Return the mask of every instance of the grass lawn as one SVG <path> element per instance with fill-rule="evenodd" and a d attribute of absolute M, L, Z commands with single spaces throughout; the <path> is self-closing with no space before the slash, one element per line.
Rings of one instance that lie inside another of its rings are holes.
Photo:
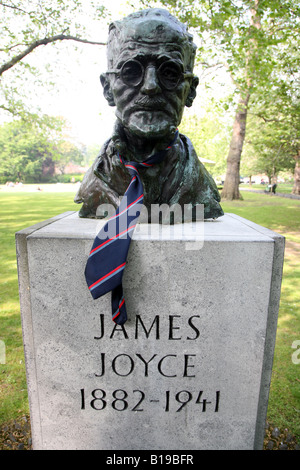
<path fill-rule="evenodd" d="M 29 185 L 21 190 L 12 190 L 0 189 L 0 263 L 1 267 L 0 274 L 1 293 L 0 302 L 0 338 L 5 344 L 5 364 L 0 364 L 0 424 L 28 412 L 28 403 L 20 315 L 15 244 L 15 232 L 68 210 L 78 210 L 78 205 L 73 203 L 73 195 L 77 189 L 73 186 L 68 184 L 68 192 L 52 192 L 56 185 L 42 186 L 43 191 L 36 191 L 37 185 Z M 56 189 L 63 189 L 62 184 Z"/>
<path fill-rule="evenodd" d="M 243 201 L 222 202 L 223 211 L 234 213 L 286 236 L 286 244 L 280 307 L 273 368 L 268 411 L 268 419 L 278 427 L 287 428 L 300 440 L 300 354 L 296 357 L 298 364 L 292 362 L 292 355 L 296 353 L 292 346 L 294 341 L 299 341 L 298 350 L 300 346 L 300 211 L 300 201 L 272 196 L 268 194 L 258 194 L 247 192 L 242 192 Z"/>
<path fill-rule="evenodd" d="M 292 183 L 278 183 L 277 185 L 276 192 L 278 193 L 282 193 L 291 194 L 294 184 Z M 253 189 L 263 191 L 268 190 L 268 184 L 263 184 L 265 185 L 253 183 L 251 184 L 253 185 L 242 183 L 241 182 L 240 187 L 241 189 L 245 188 L 249 189 Z"/>
<path fill-rule="evenodd" d="M 27 395 L 20 315 L 15 247 L 15 232 L 58 214 L 71 210 L 78 210 L 78 206 L 72 202 L 76 189 L 73 185 L 52 185 L 43 187 L 44 191 L 37 191 L 35 187 L 8 190 L 0 187 L 1 214 L 0 235 L 0 245 L 1 269 L 0 278 L 1 288 L 0 339 L 5 343 L 6 353 L 6 364 L 0 364 L 0 424 L 28 413 L 29 408 Z M 280 311 L 279 316 L 277 337 L 268 413 L 268 419 L 280 428 L 286 428 L 300 440 L 300 364 L 293 363 L 292 354 L 296 352 L 292 347 L 293 342 L 300 339 L 300 291 L 299 287 L 300 271 L 300 201 L 261 194 L 243 192 L 243 201 L 221 203 L 225 212 L 232 212 L 280 233 L 286 237 L 286 249 Z M 300 363 L 300 353 L 297 359 Z"/>

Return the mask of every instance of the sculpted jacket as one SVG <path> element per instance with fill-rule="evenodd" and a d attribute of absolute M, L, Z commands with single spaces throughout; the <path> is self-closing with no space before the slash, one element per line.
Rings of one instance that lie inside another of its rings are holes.
<path fill-rule="evenodd" d="M 144 188 L 144 204 L 148 210 L 150 219 L 150 204 L 167 204 L 171 206 L 178 203 L 183 209 L 185 204 L 191 204 L 193 208 L 200 204 L 204 204 L 204 219 L 217 218 L 224 214 L 220 204 L 220 196 L 215 183 L 213 179 L 204 166 L 199 160 L 191 142 L 186 136 L 179 134 L 177 141 L 169 151 L 163 162 L 150 168 L 139 170 Z M 112 204 L 116 209 L 130 182 L 130 175 L 118 157 L 118 152 L 129 161 L 131 156 L 124 155 L 125 147 L 119 134 L 116 139 L 116 135 L 104 143 L 99 155 L 85 175 L 74 201 L 83 204 L 79 212 L 80 217 L 97 218 L 97 208 L 102 204 Z"/>

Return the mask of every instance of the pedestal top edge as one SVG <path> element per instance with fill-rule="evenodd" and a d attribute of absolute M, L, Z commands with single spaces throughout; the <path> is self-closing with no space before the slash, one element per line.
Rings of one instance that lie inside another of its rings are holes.
<path fill-rule="evenodd" d="M 169 225 L 151 224 L 137 224 L 132 240 L 191 241 L 199 240 L 212 241 L 260 241 L 271 242 L 278 238 L 284 239 L 283 236 L 264 227 L 256 224 L 235 214 L 227 213 L 225 215 L 215 220 L 208 220 L 196 222 L 189 222 L 182 224 Z M 86 219 L 78 217 L 78 212 L 68 212 L 48 220 L 27 228 L 17 233 L 27 235 L 27 238 L 55 238 L 78 239 L 93 239 L 105 223 L 105 219 Z"/>

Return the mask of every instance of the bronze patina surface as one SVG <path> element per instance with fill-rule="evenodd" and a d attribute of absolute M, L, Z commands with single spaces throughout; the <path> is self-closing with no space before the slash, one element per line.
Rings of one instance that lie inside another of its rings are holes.
<path fill-rule="evenodd" d="M 109 28 L 109 35 L 107 48 L 108 70 L 100 77 L 105 97 L 109 105 L 116 107 L 116 121 L 113 134 L 104 144 L 99 155 L 86 174 L 74 201 L 83 204 L 79 213 L 80 217 L 100 217 L 96 210 L 103 204 L 112 204 L 116 209 L 130 182 L 130 175 L 119 159 L 119 154 L 128 161 L 142 161 L 157 151 L 165 149 L 172 140 L 181 121 L 185 106 L 191 107 L 196 94 L 198 79 L 193 73 L 196 47 L 191 36 L 184 25 L 164 9 L 147 9 L 132 14 L 120 21 L 113 22 Z M 168 152 L 163 162 L 140 172 L 144 188 L 144 202 L 151 222 L 150 204 L 186 205 L 190 204 L 194 209 L 197 205 L 204 204 L 204 218 L 216 218 L 223 215 L 218 191 L 213 179 L 198 158 L 191 142 L 186 136 L 179 134 L 176 142 Z"/>

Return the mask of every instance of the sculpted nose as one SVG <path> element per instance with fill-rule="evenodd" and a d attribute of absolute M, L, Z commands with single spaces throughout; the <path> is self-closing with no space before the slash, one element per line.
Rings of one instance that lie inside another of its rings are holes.
<path fill-rule="evenodd" d="M 158 79 L 157 74 L 156 68 L 152 66 L 146 67 L 143 84 L 140 92 L 151 95 L 154 94 L 161 92 L 161 90 Z"/>

